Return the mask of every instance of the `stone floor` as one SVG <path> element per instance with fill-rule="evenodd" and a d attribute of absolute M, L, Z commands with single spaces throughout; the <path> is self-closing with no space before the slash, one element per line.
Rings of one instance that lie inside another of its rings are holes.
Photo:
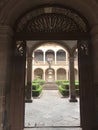
<path fill-rule="evenodd" d="M 36 127 L 34 128 L 25 128 L 25 130 L 79 130 L 81 129 L 76 126 L 80 126 L 79 103 L 79 99 L 77 103 L 70 103 L 68 100 L 68 98 L 63 98 L 58 92 L 58 90 L 44 90 L 40 98 L 37 98 L 33 99 L 33 103 L 26 103 L 25 106 L 25 127 Z M 53 128 L 53 127 L 57 127 L 58 128 Z M 40 128 L 35 128 L 38 127 Z M 41 128 L 42 127 L 44 128 Z"/>
<path fill-rule="evenodd" d="M 26 128 L 23 130 L 83 130 L 80 128 Z"/>

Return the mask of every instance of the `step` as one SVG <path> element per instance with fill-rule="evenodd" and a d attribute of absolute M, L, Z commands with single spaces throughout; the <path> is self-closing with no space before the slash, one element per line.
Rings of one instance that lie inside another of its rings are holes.
<path fill-rule="evenodd" d="M 58 88 L 57 84 L 55 83 L 46 83 L 43 85 L 43 89 L 46 90 L 57 90 Z"/>

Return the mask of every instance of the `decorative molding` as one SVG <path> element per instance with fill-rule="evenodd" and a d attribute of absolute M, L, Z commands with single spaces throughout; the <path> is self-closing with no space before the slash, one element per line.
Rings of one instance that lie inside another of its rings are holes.
<path fill-rule="evenodd" d="M 89 46 L 88 41 L 81 41 L 79 42 L 80 46 L 79 44 L 80 49 L 78 50 L 80 50 L 82 55 L 84 56 L 88 56 L 89 54 Z"/>
<path fill-rule="evenodd" d="M 16 44 L 15 55 L 18 56 L 24 56 L 25 55 L 25 51 L 26 47 L 24 42 L 22 41 L 17 41 Z"/>
<path fill-rule="evenodd" d="M 28 13 L 23 17 L 19 20 L 17 21 L 15 30 L 17 31 L 15 32 L 88 32 L 89 29 L 88 28 L 87 24 L 84 19 L 79 16 L 78 14 L 73 11 L 69 9 L 62 8 L 56 7 L 45 7 L 43 8 L 42 8 L 32 11 Z"/>

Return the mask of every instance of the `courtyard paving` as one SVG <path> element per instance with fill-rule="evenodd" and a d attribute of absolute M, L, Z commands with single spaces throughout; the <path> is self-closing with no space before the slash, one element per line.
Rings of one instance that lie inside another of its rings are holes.
<path fill-rule="evenodd" d="M 58 92 L 58 90 L 43 90 L 43 92 L 39 98 L 35 98 L 32 103 L 25 103 L 25 127 L 29 127 L 29 129 L 27 128 L 24 130 L 80 130 L 80 128 L 76 128 L 74 127 L 80 126 L 80 117 L 79 104 L 79 100 L 78 98 L 78 102 L 74 103 L 70 103 L 68 98 L 63 98 Z M 45 127 L 51 127 L 49 128 L 44 128 Z M 57 127 L 58 128 L 53 128 L 53 127 Z M 42 126 L 43 128 L 41 128 Z M 33 128 L 34 127 L 36 128 Z"/>

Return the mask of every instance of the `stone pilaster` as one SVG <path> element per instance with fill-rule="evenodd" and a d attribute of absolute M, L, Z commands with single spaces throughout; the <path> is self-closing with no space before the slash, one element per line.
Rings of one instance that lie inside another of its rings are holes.
<path fill-rule="evenodd" d="M 95 105 L 94 103 L 95 109 L 93 114 L 95 115 L 95 129 L 97 130 L 98 128 L 98 25 L 96 25 L 96 26 L 92 28 L 91 33 L 92 40 L 91 38 L 92 42 L 92 52 L 93 58 L 92 56 L 93 60 L 93 72 L 94 76 L 93 74 L 94 86 L 93 85 L 94 88 L 94 98 L 95 102 L 94 100 Z"/>
<path fill-rule="evenodd" d="M 32 102 L 32 55 L 31 57 L 27 57 L 27 85 L 26 98 L 27 103 L 28 102 Z"/>
<path fill-rule="evenodd" d="M 57 52 L 55 52 L 55 65 L 57 62 Z"/>
<path fill-rule="evenodd" d="M 45 74 L 45 70 L 43 70 L 43 80 L 45 80 L 46 79 Z"/>
<path fill-rule="evenodd" d="M 46 61 L 45 60 L 46 56 L 45 55 L 46 52 L 44 50 L 43 57 L 44 61 L 43 59 L 44 65 Z"/>
<path fill-rule="evenodd" d="M 55 82 L 57 79 L 57 70 L 55 68 Z"/>
<path fill-rule="evenodd" d="M 10 96 L 9 98 L 10 92 L 10 86 L 11 78 L 10 80 L 11 74 L 11 68 L 12 50 L 13 50 L 12 47 L 13 33 L 12 29 L 8 26 L 0 26 L 0 130 L 4 129 L 8 129 L 10 125 L 9 122 L 9 104 L 10 106 L 9 102 Z"/>
<path fill-rule="evenodd" d="M 69 80 L 69 72 L 67 68 L 66 71 L 66 80 Z"/>
<path fill-rule="evenodd" d="M 69 99 L 70 97 L 69 101 L 72 102 L 77 102 L 75 90 L 75 80 L 74 67 L 74 58 L 75 57 L 71 56 L 69 58 L 69 79 L 70 83 L 69 88 Z"/>

